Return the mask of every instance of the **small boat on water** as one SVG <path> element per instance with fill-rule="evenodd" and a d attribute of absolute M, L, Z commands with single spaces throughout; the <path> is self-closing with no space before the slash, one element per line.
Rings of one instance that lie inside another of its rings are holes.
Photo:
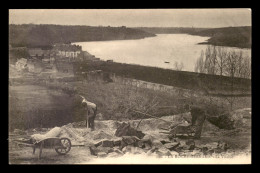
<path fill-rule="evenodd" d="M 166 61 L 163 63 L 171 63 L 167 61 Z"/>

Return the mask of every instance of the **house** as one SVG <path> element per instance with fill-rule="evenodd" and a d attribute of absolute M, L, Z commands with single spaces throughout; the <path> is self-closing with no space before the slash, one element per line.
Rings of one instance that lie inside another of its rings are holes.
<path fill-rule="evenodd" d="M 35 59 L 41 58 L 42 59 L 44 55 L 44 51 L 40 48 L 28 48 L 28 51 L 30 58 L 37 58 Z"/>
<path fill-rule="evenodd" d="M 28 48 L 28 51 L 30 58 L 35 59 L 52 59 L 54 60 L 56 55 L 56 51 L 52 49 L 48 49 L 36 48 Z"/>
<path fill-rule="evenodd" d="M 82 47 L 77 45 L 65 44 L 55 44 L 53 49 L 57 51 L 57 55 L 61 57 L 69 58 L 69 60 L 74 60 L 79 57 L 79 55 L 82 51 Z"/>

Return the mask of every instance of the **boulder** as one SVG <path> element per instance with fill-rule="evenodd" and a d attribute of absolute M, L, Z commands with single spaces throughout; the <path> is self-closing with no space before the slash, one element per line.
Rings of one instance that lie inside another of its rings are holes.
<path fill-rule="evenodd" d="M 171 141 L 167 140 L 162 140 L 160 141 L 162 144 L 171 143 Z"/>
<path fill-rule="evenodd" d="M 128 146 L 128 144 L 122 140 L 121 143 L 120 147 L 121 151 L 124 147 Z"/>
<path fill-rule="evenodd" d="M 138 137 L 134 136 L 122 136 L 122 141 L 126 143 L 128 145 L 137 145 L 138 141 L 140 141 L 140 139 Z"/>
<path fill-rule="evenodd" d="M 91 155 L 93 155 L 97 156 L 98 152 L 97 147 L 94 146 L 90 146 L 89 148 Z"/>
<path fill-rule="evenodd" d="M 100 152 L 96 155 L 99 157 L 106 157 L 107 155 L 108 154 L 104 152 Z"/>
<path fill-rule="evenodd" d="M 163 146 L 163 145 L 159 140 L 156 140 L 152 141 L 152 146 L 158 148 L 164 147 Z"/>
<path fill-rule="evenodd" d="M 133 147 L 135 146 L 129 146 L 129 145 L 125 147 L 122 149 L 123 154 L 124 153 L 131 152 Z"/>
<path fill-rule="evenodd" d="M 148 156 L 153 155 L 151 154 L 158 150 L 158 148 L 154 147 L 148 151 L 147 151 L 146 155 L 147 154 Z"/>
<path fill-rule="evenodd" d="M 115 133 L 115 136 L 119 137 L 126 136 L 135 136 L 139 138 L 140 139 L 141 139 L 146 135 L 140 131 L 136 130 L 135 129 L 131 127 L 129 123 L 124 123 L 126 122 L 122 123 L 121 126 L 120 124 Z"/>
<path fill-rule="evenodd" d="M 93 155 L 98 156 L 98 153 L 102 152 L 107 153 L 113 152 L 114 151 L 113 148 L 108 147 L 104 147 L 100 146 L 99 147 L 91 146 L 88 148 L 90 149 L 90 153 Z"/>
<path fill-rule="evenodd" d="M 138 144 L 138 147 L 143 148 L 150 149 L 152 145 L 152 140 L 155 140 L 151 137 L 153 136 L 148 135 L 144 135 L 146 136 L 142 139 L 141 138 L 139 142 L 138 140 L 137 146 Z"/>
<path fill-rule="evenodd" d="M 208 121 L 216 126 L 221 129 L 225 129 L 230 130 L 235 128 L 234 121 L 231 117 L 230 113 L 228 113 L 218 116 L 207 116 L 207 119 Z"/>
<path fill-rule="evenodd" d="M 217 147 L 219 149 L 224 150 L 222 151 L 227 151 L 227 150 L 229 147 L 230 146 L 226 143 L 222 141 L 219 141 Z"/>
<path fill-rule="evenodd" d="M 140 141 L 137 142 L 137 146 L 140 148 L 145 148 L 145 143 L 144 142 L 140 140 Z"/>
<path fill-rule="evenodd" d="M 144 149 L 148 150 L 152 148 L 152 145 L 148 143 L 145 143 L 145 145 Z"/>
<path fill-rule="evenodd" d="M 210 142 L 212 143 L 208 143 L 203 146 L 206 147 L 209 149 L 213 149 L 218 147 L 218 142 Z"/>
<path fill-rule="evenodd" d="M 114 145 L 114 141 L 108 140 L 103 140 L 102 143 L 102 145 L 100 146 L 105 147 L 111 147 L 111 149 Z"/>
<path fill-rule="evenodd" d="M 170 152 L 173 157 L 175 157 L 179 156 L 179 153 L 175 151 L 172 151 Z"/>
<path fill-rule="evenodd" d="M 209 149 L 208 147 L 202 147 L 201 150 L 202 153 L 206 155 Z"/>
<path fill-rule="evenodd" d="M 185 144 L 188 146 L 188 150 L 194 150 L 195 148 L 195 141 L 193 140 L 188 140 L 188 142 L 187 140 Z"/>
<path fill-rule="evenodd" d="M 94 140 L 111 139 L 113 136 L 109 134 L 108 134 L 103 131 L 99 131 L 98 133 L 94 134 L 93 139 Z"/>
<path fill-rule="evenodd" d="M 196 149 L 194 150 L 190 153 L 192 156 L 201 156 L 203 154 L 200 149 Z"/>
<path fill-rule="evenodd" d="M 131 149 L 131 153 L 134 154 L 143 154 L 144 152 L 145 151 L 138 147 L 134 147 L 132 148 Z"/>
<path fill-rule="evenodd" d="M 174 148 L 174 152 L 175 151 L 179 153 L 182 152 L 183 148 L 182 146 L 176 146 L 178 147 Z"/>
<path fill-rule="evenodd" d="M 155 152 L 159 158 L 164 157 L 172 157 L 172 155 L 170 151 L 166 148 L 162 147 L 163 148 L 160 148 L 156 151 Z"/>
<path fill-rule="evenodd" d="M 165 147 L 171 151 L 172 151 L 181 144 L 178 142 L 171 142 L 173 143 L 168 143 L 164 144 Z"/>
<path fill-rule="evenodd" d="M 195 141 L 191 139 L 192 140 L 189 140 L 185 142 L 187 146 L 188 145 L 195 145 Z"/>
<path fill-rule="evenodd" d="M 114 152 L 120 155 L 124 155 L 124 152 L 118 149 L 114 149 Z"/>
<path fill-rule="evenodd" d="M 101 145 L 102 145 L 102 141 L 98 141 L 100 142 L 95 143 L 94 146 L 97 147 Z"/>
<path fill-rule="evenodd" d="M 121 145 L 121 141 L 123 140 L 119 139 L 118 140 L 114 140 L 113 143 L 114 146 L 120 146 Z"/>
<path fill-rule="evenodd" d="M 108 154 L 107 157 L 112 157 L 113 158 L 121 156 L 121 155 L 116 152 L 112 152 Z"/>
<path fill-rule="evenodd" d="M 110 148 L 114 147 L 114 141 L 108 140 L 104 140 L 100 141 L 94 144 L 95 147 L 100 147 L 98 146 L 107 147 L 112 147 Z"/>
<path fill-rule="evenodd" d="M 181 140 L 181 141 L 178 142 L 181 144 L 174 148 L 176 149 L 173 150 L 180 152 L 182 150 L 191 150 L 195 149 L 195 142 L 192 140 L 185 141 L 187 142 Z"/>
<path fill-rule="evenodd" d="M 152 136 L 147 134 L 140 140 L 147 141 L 148 141 L 152 142 L 155 138 Z"/>
<path fill-rule="evenodd" d="M 215 149 L 210 149 L 204 153 L 206 154 L 204 155 L 212 155 L 215 151 Z"/>

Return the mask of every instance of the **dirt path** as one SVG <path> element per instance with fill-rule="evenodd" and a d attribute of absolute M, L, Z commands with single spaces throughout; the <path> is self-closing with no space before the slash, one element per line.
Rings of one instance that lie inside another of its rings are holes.
<path fill-rule="evenodd" d="M 58 155 L 54 149 L 43 149 L 42 156 L 40 160 L 38 158 L 39 149 L 36 149 L 36 151 L 34 155 L 32 152 L 32 148 L 26 147 L 20 147 L 22 148 L 17 148 L 9 153 L 9 163 L 14 164 L 70 164 L 87 163 L 87 162 L 96 157 L 91 155 L 88 147 L 72 147 L 70 152 L 65 155 Z"/>

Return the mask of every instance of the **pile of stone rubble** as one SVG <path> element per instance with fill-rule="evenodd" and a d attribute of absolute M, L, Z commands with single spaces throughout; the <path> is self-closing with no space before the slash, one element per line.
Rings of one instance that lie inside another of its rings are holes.
<path fill-rule="evenodd" d="M 226 143 L 222 142 L 216 142 L 208 143 L 204 145 L 196 144 L 194 140 L 190 139 L 185 140 L 176 138 L 174 139 L 163 139 L 159 140 L 150 135 L 146 135 L 141 132 L 136 130 L 129 126 L 129 124 L 123 123 L 117 130 L 115 134 L 116 136 L 120 136 L 121 138 L 114 140 L 110 140 L 106 139 L 98 142 L 93 145 L 89 146 L 90 152 L 93 155 L 99 157 L 117 157 L 121 156 L 125 154 L 140 154 L 149 156 L 164 157 L 175 157 L 187 155 L 192 156 L 210 155 L 225 152 L 227 151 L 229 147 Z"/>

